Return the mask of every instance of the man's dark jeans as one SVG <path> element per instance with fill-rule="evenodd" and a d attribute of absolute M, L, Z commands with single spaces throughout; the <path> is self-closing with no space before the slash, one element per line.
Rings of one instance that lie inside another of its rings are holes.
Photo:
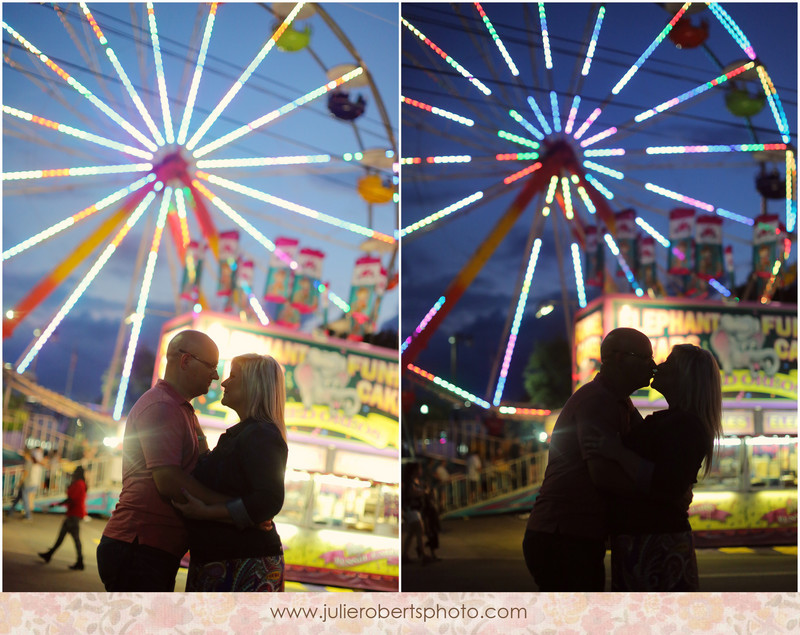
<path fill-rule="evenodd" d="M 540 590 L 544 592 L 559 591 L 603 591 L 605 584 L 604 558 L 605 554 L 605 541 L 529 530 L 524 534 L 523 549 L 526 564 Z"/>
<path fill-rule="evenodd" d="M 180 558 L 157 548 L 139 544 L 138 540 L 133 543 L 128 543 L 103 536 L 97 548 L 97 561 L 99 575 L 107 591 L 174 591 L 175 580 L 180 563 Z"/>

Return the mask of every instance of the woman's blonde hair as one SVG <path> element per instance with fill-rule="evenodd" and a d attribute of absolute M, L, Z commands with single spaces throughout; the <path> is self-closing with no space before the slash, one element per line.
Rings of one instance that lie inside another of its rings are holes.
<path fill-rule="evenodd" d="M 680 344 L 673 347 L 672 354 L 675 358 L 679 375 L 679 382 L 676 407 L 696 415 L 702 423 L 706 441 L 703 476 L 709 474 L 714 454 L 715 441 L 721 436 L 722 427 L 721 422 L 722 403 L 720 370 L 712 353 L 692 344 Z"/>
<path fill-rule="evenodd" d="M 245 354 L 233 358 L 232 365 L 237 365 L 243 383 L 247 401 L 247 408 L 245 416 L 271 421 L 277 426 L 284 440 L 287 439 L 284 415 L 286 397 L 284 373 L 282 368 L 274 358 L 268 355 Z"/>

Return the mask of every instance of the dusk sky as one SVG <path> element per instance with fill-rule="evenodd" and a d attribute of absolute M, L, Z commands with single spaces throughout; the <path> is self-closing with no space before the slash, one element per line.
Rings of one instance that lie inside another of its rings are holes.
<path fill-rule="evenodd" d="M 565 139 L 577 156 L 616 171 L 617 178 L 583 168 L 614 195 L 608 203 L 614 213 L 630 207 L 663 236 L 668 236 L 668 214 L 674 207 L 695 207 L 647 189 L 647 183 L 752 220 L 762 212 L 762 200 L 754 185 L 761 159 L 767 158 L 766 168 L 785 172 L 783 153 L 768 156 L 739 153 L 646 155 L 644 149 L 651 146 L 724 145 L 783 142 L 769 105 L 749 120 L 732 115 L 725 106 L 726 87 L 718 86 L 639 123 L 633 117 L 698 88 L 750 59 L 708 8 L 690 17 L 694 26 L 707 21 L 710 35 L 702 47 L 678 49 L 668 38 L 651 47 L 673 15 L 657 3 L 608 3 L 587 75 L 581 74 L 597 20 L 598 4 L 544 3 L 552 66 L 548 71 L 537 4 L 485 3 L 482 7 L 519 74 L 516 78 L 474 4 L 405 3 L 402 15 L 418 32 L 402 27 L 402 96 L 474 121 L 471 127 L 408 104 L 402 104 L 402 156 L 424 158 L 421 165 L 403 166 L 403 228 L 481 191 L 483 198 L 403 238 L 402 340 L 410 335 L 521 191 L 525 177 L 505 186 L 502 180 L 535 161 L 497 161 L 495 155 L 532 150 L 497 135 L 499 129 L 535 141 L 533 134 L 508 114 L 513 108 L 540 132 L 545 130 L 527 97 L 532 95 L 551 131 L 545 140 Z M 480 397 L 486 396 L 491 366 L 506 344 L 500 337 L 507 317 L 516 310 L 515 284 L 527 263 L 530 247 L 526 247 L 534 216 L 544 206 L 544 194 L 539 192 L 419 356 L 417 365 L 446 379 L 451 378 L 449 336 L 459 333 L 457 384 Z M 577 296 L 570 249 L 570 229 L 556 203 L 542 230 L 540 252 L 510 369 L 504 401 L 523 401 L 522 373 L 534 341 L 565 334 L 566 328 L 559 311 L 537 321 L 533 315 L 542 303 L 562 300 L 562 288 L 577 307 Z M 739 26 L 773 80 L 786 113 L 791 146 L 796 146 L 797 100 L 797 6 L 793 3 L 735 3 L 722 5 Z M 751 269 L 753 226 L 724 218 L 723 245 L 733 245 L 736 285 L 744 284 Z M 619 131 L 586 149 L 623 149 L 624 156 L 582 157 L 583 148 L 574 136 L 597 107 L 602 113 L 579 141 L 615 127 Z M 426 164 L 425 156 L 472 156 L 469 162 Z M 573 189 L 576 216 L 585 224 L 596 223 Z M 768 200 L 766 210 L 785 222 L 785 200 Z M 581 97 L 570 135 L 565 134 L 574 95 Z M 657 245 L 656 260 L 663 283 L 667 249 Z M 420 32 L 455 62 L 451 65 L 421 39 Z M 759 88 L 757 78 L 735 83 L 754 94 Z M 636 63 L 641 65 L 615 95 L 612 91 Z M 616 278 L 620 292 L 632 292 L 624 278 Z M 597 289 L 587 287 L 588 301 L 597 296 Z M 559 257 L 554 229 L 555 217 L 561 251 Z M 789 261 L 796 264 L 795 247 Z"/>
<path fill-rule="evenodd" d="M 354 102 L 359 95 L 366 100 L 366 113 L 353 123 L 334 118 L 327 109 L 327 94 L 293 110 L 204 157 L 208 159 L 332 155 L 330 163 L 208 169 L 224 178 L 332 217 L 392 235 L 398 223 L 395 203 L 368 205 L 355 188 L 366 169 L 342 156 L 364 149 L 391 150 L 398 137 L 398 8 L 394 3 L 327 3 L 323 6 L 354 49 L 355 55 L 318 14 L 296 19 L 297 30 L 311 29 L 310 47 L 295 53 L 271 49 L 203 138 L 196 149 L 293 102 L 327 83 L 326 70 L 361 59 L 370 72 L 385 108 L 389 132 L 369 86 L 345 86 Z M 156 224 L 159 196 L 135 226 L 30 365 L 45 386 L 64 393 L 71 356 L 76 358 L 71 397 L 91 402 L 101 394 L 100 378 L 109 365 L 128 298 L 136 309 L 145 269 L 134 275 L 139 249 L 149 249 Z M 78 4 L 52 5 L 4 3 L 3 21 L 147 137 L 153 137 Z M 6 28 L 4 32 L 3 105 L 140 149 L 142 144 L 34 56 Z M 246 71 L 280 22 L 267 4 L 225 3 L 218 7 L 187 138 L 191 137 Z M 141 177 L 141 173 L 5 181 L 3 201 L 3 251 L 87 208 Z M 301 246 L 325 252 L 323 278 L 342 299 L 349 299 L 351 273 L 365 236 L 223 188 L 209 185 L 210 189 L 270 241 L 282 236 L 298 239 Z M 145 160 L 4 113 L 3 122 L 3 172 L 141 163 Z M 145 3 L 88 5 L 93 15 L 159 132 L 166 137 L 156 63 Z M 155 16 L 173 131 L 177 138 L 208 16 L 209 4 L 155 4 Z M 6 312 L 97 229 L 121 204 L 116 203 L 3 263 L 3 307 Z M 177 299 L 182 269 L 170 236 L 164 232 L 139 342 L 154 351 L 162 322 L 190 307 Z M 71 295 L 111 238 L 99 245 L 3 342 L 4 363 L 15 363 L 34 340 L 34 329 L 44 330 Z M 270 252 L 240 229 L 242 252 L 255 260 L 254 293 L 263 294 Z M 209 253 L 205 264 L 204 287 L 211 309 L 220 310 L 223 302 L 216 297 L 217 264 Z M 386 294 L 378 325 L 397 324 L 398 291 Z M 212 204 L 206 203 L 218 232 L 237 229 L 236 224 Z M 202 237 L 192 211 L 188 213 L 191 239 Z M 125 326 L 122 355 L 127 348 L 130 326 Z M 391 166 L 376 173 L 391 179 Z M 331 305 L 331 320 L 342 313 Z M 383 253 L 382 262 L 388 266 L 391 255 Z"/>

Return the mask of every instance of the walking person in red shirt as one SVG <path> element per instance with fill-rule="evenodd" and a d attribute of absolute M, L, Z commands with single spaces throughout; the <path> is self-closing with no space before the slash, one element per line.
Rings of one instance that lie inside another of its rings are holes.
<path fill-rule="evenodd" d="M 75 564 L 68 567 L 73 570 L 84 570 L 82 550 L 79 532 L 81 520 L 87 515 L 86 506 L 87 488 L 85 480 L 83 467 L 78 466 L 72 474 L 71 482 L 67 490 L 67 498 L 61 502 L 52 503 L 50 507 L 66 505 L 67 509 L 65 518 L 63 522 L 57 539 L 53 547 L 49 551 L 37 553 L 47 564 L 61 544 L 68 533 L 72 536 L 76 548 L 77 560 Z"/>

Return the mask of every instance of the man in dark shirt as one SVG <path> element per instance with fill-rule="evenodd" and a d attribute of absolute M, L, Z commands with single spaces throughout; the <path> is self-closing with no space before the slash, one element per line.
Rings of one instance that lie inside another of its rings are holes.
<path fill-rule="evenodd" d="M 608 521 L 607 502 L 598 490 L 609 484 L 626 479 L 622 470 L 611 462 L 600 458 L 588 458 L 582 439 L 589 427 L 607 435 L 622 434 L 630 427 L 631 417 L 639 417 L 629 398 L 633 392 L 649 384 L 655 368 L 651 343 L 643 333 L 631 328 L 617 328 L 608 333 L 601 344 L 601 369 L 594 379 L 577 390 L 564 406 L 554 426 L 545 476 L 528 522 L 523 547 L 526 563 L 541 591 L 603 591 L 605 579 L 604 560 Z"/>

